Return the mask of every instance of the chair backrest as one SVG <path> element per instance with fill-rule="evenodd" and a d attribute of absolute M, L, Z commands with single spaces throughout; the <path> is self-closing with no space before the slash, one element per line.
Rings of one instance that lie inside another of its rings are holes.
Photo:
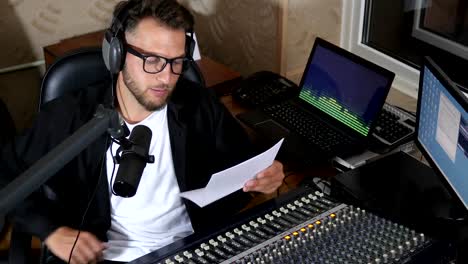
<path fill-rule="evenodd" d="M 65 94 L 70 93 L 89 86 L 93 84 L 101 82 L 107 78 L 109 78 L 109 73 L 104 63 L 102 56 L 101 49 L 96 47 L 96 48 L 79 49 L 71 52 L 55 61 L 49 68 L 44 76 L 41 87 L 41 92 L 39 105 L 39 109 L 47 102 Z"/>
<path fill-rule="evenodd" d="M 62 95 L 99 83 L 110 77 L 109 72 L 106 67 L 103 60 L 101 48 L 96 47 L 76 50 L 60 58 L 50 66 L 45 75 L 42 82 L 39 109 L 40 110 L 43 104 Z M 195 61 L 188 61 L 187 69 L 181 77 L 199 84 L 205 87 L 205 82 L 201 72 Z"/>

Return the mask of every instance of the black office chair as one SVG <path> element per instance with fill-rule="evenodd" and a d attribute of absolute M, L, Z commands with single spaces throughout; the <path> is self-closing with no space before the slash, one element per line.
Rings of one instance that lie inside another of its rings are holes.
<path fill-rule="evenodd" d="M 63 95 L 110 80 L 109 72 L 104 63 L 102 55 L 101 48 L 87 48 L 74 51 L 60 58 L 50 66 L 43 78 L 41 86 L 41 90 L 39 106 L 39 112 L 45 103 Z M 25 252 L 29 251 L 31 243 L 31 236 L 22 231 L 20 227 L 14 227 L 11 240 L 9 255 L 9 263 L 19 264 L 32 262 Z M 201 72 L 197 64 L 193 61 L 189 61 L 185 72 L 181 77 L 199 84 L 205 88 L 205 82 Z M 41 255 L 41 263 L 46 263 L 47 253 L 45 246 L 42 246 Z M 101 85 L 95 87 L 105 87 Z"/>
<path fill-rule="evenodd" d="M 0 99 L 0 123 L 2 124 L 2 128 L 0 131 L 0 148 L 7 142 L 11 140 L 15 135 L 16 134 L 16 130 L 14 122 L 12 117 L 9 112 L 7 107 L 1 98 Z M 5 217 L 4 215 L 0 215 L 0 238 L 4 238 L 7 232 L 7 229 L 8 225 L 5 225 Z M 2 263 L 2 260 L 0 260 L 0 263 Z"/>
<path fill-rule="evenodd" d="M 110 77 L 107 69 L 102 58 L 101 48 L 88 48 L 75 51 L 59 59 L 49 68 L 42 81 L 39 108 L 47 102 L 60 96 L 80 89 L 84 87 L 88 87 L 94 84 L 99 83 Z M 205 87 L 205 81 L 199 68 L 194 61 L 189 61 L 186 70 L 181 77 L 199 84 Z"/>
<path fill-rule="evenodd" d="M 110 76 L 102 58 L 101 48 L 87 48 L 73 51 L 55 61 L 49 68 L 45 74 L 41 86 L 41 90 L 39 106 L 39 111 L 44 104 L 60 96 L 91 86 L 91 85 L 105 81 L 110 78 Z"/>

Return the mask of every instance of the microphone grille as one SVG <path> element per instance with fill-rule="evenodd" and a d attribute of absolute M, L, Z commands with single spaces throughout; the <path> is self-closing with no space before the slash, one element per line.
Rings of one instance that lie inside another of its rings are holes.
<path fill-rule="evenodd" d="M 134 127 L 130 135 L 130 136 L 129 140 L 135 144 L 141 147 L 143 147 L 147 150 L 149 149 L 150 141 L 151 143 L 152 133 L 151 129 L 146 126 L 142 125 L 139 125 Z"/>

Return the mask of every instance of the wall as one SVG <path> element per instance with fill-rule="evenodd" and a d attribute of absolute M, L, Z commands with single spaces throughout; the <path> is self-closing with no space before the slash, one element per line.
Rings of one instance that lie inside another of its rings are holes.
<path fill-rule="evenodd" d="M 286 76 L 298 83 L 299 82 L 313 44 L 315 37 L 319 36 L 337 45 L 340 43 L 341 25 L 341 18 L 342 0 L 310 0 L 306 1 L 302 0 L 289 0 L 288 7 L 287 36 L 286 56 L 287 58 Z"/>
<path fill-rule="evenodd" d="M 196 31 L 202 55 L 208 56 L 229 66 L 245 76 L 259 70 L 268 70 L 279 71 L 282 64 L 284 67 L 284 74 L 297 82 L 302 72 L 315 36 L 320 36 L 335 43 L 339 43 L 341 20 L 341 0 L 179 0 L 193 11 L 196 18 Z M 42 59 L 42 47 L 55 43 L 62 39 L 105 28 L 110 22 L 113 5 L 120 0 L 90 0 L 86 1 L 66 0 L 1 0 L 0 5 L 0 34 L 4 40 L 0 42 L 0 68 L 34 61 Z M 0 73 L 0 98 L 5 101 L 20 131 L 29 126 L 36 112 L 41 76 L 41 69 L 33 68 L 5 74 Z"/>
<path fill-rule="evenodd" d="M 254 1 L 250 0 L 206 0 L 194 1 L 186 0 L 182 2 L 192 10 L 196 19 L 196 30 L 202 54 L 224 63 L 244 75 L 261 70 L 274 70 L 277 64 L 276 50 L 277 48 L 277 39 L 276 37 L 278 21 L 278 2 L 271 0 L 258 0 Z"/>

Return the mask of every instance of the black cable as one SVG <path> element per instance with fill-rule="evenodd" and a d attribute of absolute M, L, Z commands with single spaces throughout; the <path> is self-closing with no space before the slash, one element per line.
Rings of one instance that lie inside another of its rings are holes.
<path fill-rule="evenodd" d="M 102 160 L 98 179 L 96 185 L 90 198 L 89 199 L 88 203 L 82 217 L 82 219 L 78 229 L 78 233 L 76 237 L 70 252 L 69 258 L 67 263 L 70 264 L 73 252 L 79 238 L 87 213 L 96 194 L 100 183 L 103 171 L 103 167 L 106 166 L 107 144 L 108 146 L 109 138 L 111 137 L 107 137 L 104 148 L 104 155 Z"/>
<path fill-rule="evenodd" d="M 109 186 L 110 184 L 110 189 L 112 194 L 117 196 L 117 195 L 114 190 L 112 185 L 114 177 L 116 166 L 116 156 L 120 155 L 119 154 L 117 149 L 116 152 L 115 157 L 112 153 L 112 147 L 114 140 L 113 138 L 113 141 L 111 144 L 110 150 L 112 158 L 113 164 L 113 168 L 111 176 Z"/>
<path fill-rule="evenodd" d="M 331 190 L 331 186 L 330 182 L 324 179 L 317 177 L 315 178 L 318 178 L 317 182 L 313 181 L 316 188 L 317 189 L 323 193 L 324 193 L 328 195 L 325 191 L 325 187 L 328 187 L 329 190 Z M 321 187 L 318 185 L 320 184 L 324 185 Z"/>

